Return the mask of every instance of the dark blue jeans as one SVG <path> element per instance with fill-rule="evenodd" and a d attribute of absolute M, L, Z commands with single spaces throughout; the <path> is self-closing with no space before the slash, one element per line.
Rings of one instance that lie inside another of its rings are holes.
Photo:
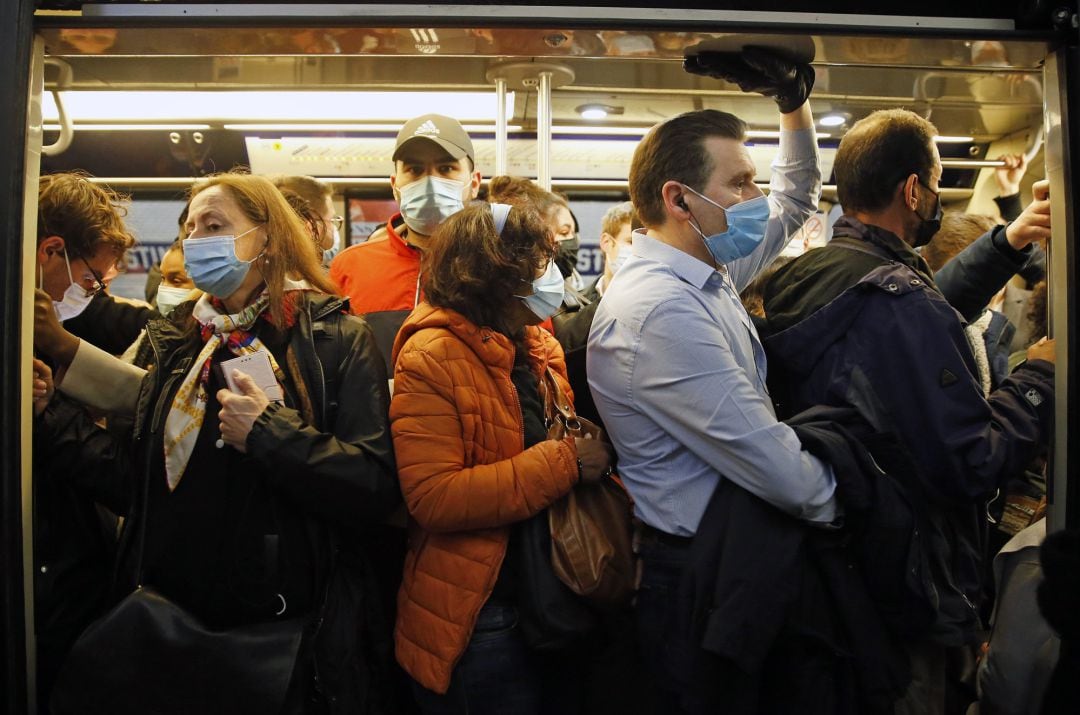
<path fill-rule="evenodd" d="M 677 592 L 687 560 L 688 548 L 645 538 L 639 547 L 642 560 L 642 576 L 636 604 L 638 635 L 643 661 L 656 689 L 659 703 L 659 712 L 677 714 L 686 712 L 681 696 L 686 691 L 687 677 L 692 670 L 686 640 L 682 633 Z"/>
<path fill-rule="evenodd" d="M 537 654 L 527 647 L 517 627 L 517 608 L 487 603 L 480 611 L 472 637 L 463 655 L 454 669 L 448 691 L 445 695 L 436 694 L 413 681 L 413 694 L 424 715 L 572 715 L 580 710 L 585 669 L 584 653 L 565 653 Z"/>

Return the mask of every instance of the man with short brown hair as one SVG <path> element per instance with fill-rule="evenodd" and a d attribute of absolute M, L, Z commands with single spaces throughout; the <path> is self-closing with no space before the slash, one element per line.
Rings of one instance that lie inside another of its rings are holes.
<path fill-rule="evenodd" d="M 395 336 L 405 318 L 420 300 L 420 258 L 429 238 L 443 221 L 477 196 L 481 179 L 475 164 L 475 153 L 470 136 L 456 119 L 438 114 L 427 114 L 406 122 L 397 135 L 390 184 L 400 209 L 383 228 L 378 229 L 367 242 L 345 248 L 330 264 L 330 277 L 350 300 L 350 312 L 365 317 L 376 334 L 376 340 L 387 362 L 389 373 L 393 373 L 390 357 Z"/>
<path fill-rule="evenodd" d="M 134 238 L 122 221 L 126 211 L 119 196 L 80 173 L 59 173 L 42 176 L 39 182 L 36 261 L 38 288 L 35 295 L 35 310 L 52 322 L 56 318 L 87 340 L 119 352 L 135 339 L 131 334 L 138 332 L 154 312 L 150 309 L 115 303 L 105 289 L 117 274 L 126 250 L 134 244 Z M 115 519 L 103 519 L 92 501 L 69 484 L 70 472 L 80 465 L 67 465 L 66 469 L 47 470 L 36 466 L 33 476 L 34 529 L 34 586 L 38 700 L 44 709 L 49 692 L 67 652 L 79 633 L 101 613 L 107 595 L 115 534 Z M 85 309 L 92 303 L 105 308 L 107 316 L 96 317 Z"/>
<path fill-rule="evenodd" d="M 1045 340 L 1028 350 L 1028 362 L 985 398 L 961 317 L 935 284 L 935 276 L 914 249 L 927 243 L 940 226 L 942 165 L 933 137 L 936 132 L 927 120 L 904 110 L 877 111 L 854 125 L 840 143 L 833 169 L 845 214 L 836 221 L 829 245 L 806 254 L 779 270 L 766 288 L 764 305 L 772 335 L 765 340 L 771 366 L 788 392 L 776 398 L 794 412 L 816 405 L 854 408 L 877 432 L 894 434 L 914 465 L 914 473 L 894 474 L 920 509 L 921 551 L 927 560 L 934 612 L 928 625 L 909 623 L 904 641 L 912 664 L 912 684 L 896 707 L 897 713 L 940 713 L 944 710 L 946 648 L 976 644 L 980 640 L 977 604 L 981 570 L 983 506 L 998 486 L 1024 468 L 1049 438 L 1054 402 L 1054 344 Z M 1038 197 L 1017 221 L 989 236 L 1004 251 L 1049 235 L 1049 202 Z"/>
<path fill-rule="evenodd" d="M 60 173 L 42 176 L 39 182 L 38 213 L 38 235 L 36 255 L 39 287 L 52 298 L 58 318 L 62 321 L 74 318 L 82 312 L 97 293 L 102 291 L 119 272 L 124 253 L 136 242 L 121 219 L 127 211 L 115 193 L 90 181 L 88 176 L 76 173 Z"/>
<path fill-rule="evenodd" d="M 717 486 L 727 479 L 791 516 L 816 524 L 830 524 L 837 515 L 834 474 L 827 464 L 804 450 L 793 429 L 777 421 L 765 384 L 765 355 L 756 331 L 737 293 L 781 251 L 817 207 L 821 179 L 812 116 L 806 101 L 814 75 L 811 67 L 769 52 L 745 50 L 740 56 L 723 58 L 717 75 L 778 99 L 780 138 L 768 198 L 755 183 L 756 167 L 744 145 L 746 126 L 738 117 L 711 109 L 683 114 L 654 127 L 636 149 L 630 172 L 630 195 L 644 228 L 633 234 L 632 256 L 602 298 L 590 331 L 587 353 L 589 387 L 619 456 L 618 473 L 634 499 L 635 514 L 645 525 L 641 548 L 643 567 L 636 608 L 642 655 L 662 694 L 662 712 L 686 712 L 690 674 L 680 658 L 675 625 L 690 618 L 675 595 L 689 565 L 690 545 Z M 701 69 L 702 58 L 689 58 L 690 69 Z"/>

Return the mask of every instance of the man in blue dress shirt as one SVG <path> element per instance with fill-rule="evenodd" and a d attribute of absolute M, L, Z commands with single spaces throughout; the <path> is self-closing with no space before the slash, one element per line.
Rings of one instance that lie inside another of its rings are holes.
<path fill-rule="evenodd" d="M 690 540 L 720 479 L 729 479 L 792 516 L 825 526 L 837 517 L 832 467 L 803 450 L 793 430 L 777 420 L 765 383 L 766 363 L 762 345 L 738 294 L 776 256 L 817 208 L 821 181 L 813 119 L 806 99 L 814 78 L 811 67 L 749 48 L 737 56 L 687 58 L 687 69 L 722 78 L 774 98 L 780 107 L 780 143 L 767 198 L 754 182 L 756 171 L 745 145 L 746 125 L 734 115 L 710 109 L 688 113 L 655 126 L 636 148 L 629 177 L 631 199 L 645 228 L 634 233 L 632 254 L 599 304 L 589 337 L 587 363 L 590 389 L 619 456 L 619 473 L 634 499 L 636 515 L 646 526 L 642 547 L 643 575 L 637 603 L 639 636 L 647 665 L 665 699 L 665 712 L 680 712 L 678 666 L 664 657 L 667 632 L 678 617 L 674 595 Z"/>

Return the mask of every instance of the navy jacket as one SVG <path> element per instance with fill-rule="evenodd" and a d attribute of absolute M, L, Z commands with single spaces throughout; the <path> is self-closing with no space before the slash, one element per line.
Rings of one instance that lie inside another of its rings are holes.
<path fill-rule="evenodd" d="M 1012 475 L 1018 473 L 1047 442 L 1053 411 L 1053 365 L 1040 361 L 1027 362 L 985 399 L 976 377 L 976 367 L 960 316 L 937 289 L 922 260 L 895 235 L 844 216 L 837 222 L 833 235 L 864 245 L 864 251 L 843 247 L 844 240 L 810 252 L 778 271 L 766 291 L 765 308 L 771 327 L 784 327 L 765 340 L 771 376 L 778 378 L 775 394 L 788 414 L 819 404 L 856 407 L 877 431 L 896 434 L 915 464 L 907 483 L 924 497 L 932 530 L 932 564 L 942 600 L 933 633 L 939 642 L 956 644 L 973 640 L 978 619 L 973 603 L 980 580 L 980 557 L 984 526 L 979 514 L 982 500 Z"/>
<path fill-rule="evenodd" d="M 1005 226 L 998 226 L 980 237 L 943 266 L 933 277 L 941 293 L 966 321 L 970 322 L 980 315 L 992 298 L 1012 276 L 1045 258 L 1043 251 L 1030 245 L 1019 251 L 1011 247 L 1006 240 Z"/>
<path fill-rule="evenodd" d="M 710 500 L 693 540 L 679 593 L 686 622 L 679 624 L 672 644 L 687 642 L 691 651 L 684 656 L 684 704 L 690 712 L 827 714 L 892 712 L 892 703 L 905 689 L 911 676 L 897 635 L 908 631 L 905 621 L 919 619 L 923 603 L 912 604 L 907 573 L 924 571 L 911 561 L 922 556 L 910 503 L 897 491 L 895 482 L 881 466 L 897 463 L 890 455 L 893 439 L 873 433 L 853 409 L 814 408 L 789 419 L 805 449 L 833 465 L 846 524 L 840 531 L 806 526 L 728 480 L 721 480 Z"/>

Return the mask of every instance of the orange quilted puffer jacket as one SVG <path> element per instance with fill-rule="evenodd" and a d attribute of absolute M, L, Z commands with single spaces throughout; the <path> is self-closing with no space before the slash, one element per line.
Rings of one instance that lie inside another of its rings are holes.
<path fill-rule="evenodd" d="M 545 441 L 523 450 L 524 430 L 520 405 L 510 377 L 516 348 L 510 339 L 487 328 L 479 328 L 457 312 L 420 303 L 406 321 L 394 342 L 395 379 L 390 418 L 401 487 L 410 516 L 409 539 L 395 629 L 396 658 L 405 670 L 424 687 L 443 694 L 448 690 L 452 671 L 471 638 L 478 613 L 492 592 L 506 551 L 511 525 L 541 511 L 571 489 L 579 477 L 574 441 Z M 539 375 L 550 364 L 570 395 L 561 347 L 551 335 L 535 327 L 526 328 L 530 363 Z"/>

